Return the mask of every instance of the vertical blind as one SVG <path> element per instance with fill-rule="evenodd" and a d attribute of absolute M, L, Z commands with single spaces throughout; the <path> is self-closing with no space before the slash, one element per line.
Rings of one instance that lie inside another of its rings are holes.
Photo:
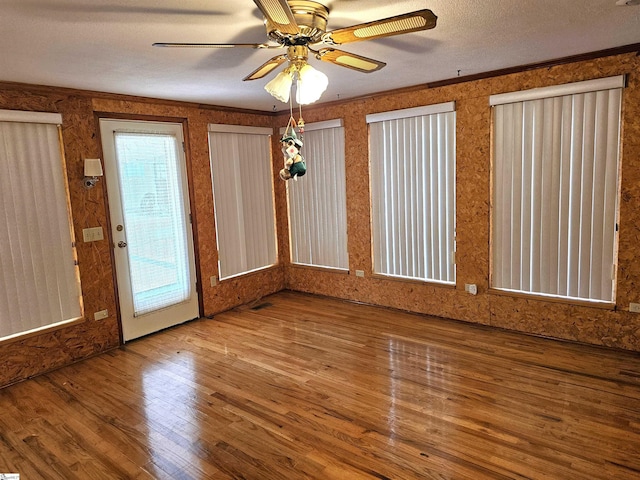
<path fill-rule="evenodd" d="M 307 167 L 307 174 L 296 181 L 287 181 L 291 251 L 292 263 L 334 268 L 348 270 L 347 233 L 347 221 L 344 140 L 344 131 L 340 120 L 305 125 L 303 152 Z"/>
<path fill-rule="evenodd" d="M 451 103 L 442 104 L 367 116 L 370 138 L 371 185 L 374 271 L 379 274 L 448 283 L 455 282 L 455 105 Z"/>
<path fill-rule="evenodd" d="M 0 339 L 14 336 L 82 317 L 80 286 L 71 231 L 66 176 L 62 155 L 58 127 L 54 124 L 32 122 L 51 121 L 61 124 L 59 116 L 44 113 L 33 119 L 25 112 L 5 112 L 12 114 L 6 118 L 0 110 Z"/>
<path fill-rule="evenodd" d="M 609 79 L 577 83 L 545 90 L 523 92 L 525 101 L 511 94 L 491 99 L 494 107 L 493 224 L 492 247 L 492 286 L 496 288 L 589 300 L 612 302 L 614 298 L 614 269 L 616 245 L 616 218 L 618 191 L 618 172 L 622 76 Z"/>
<path fill-rule="evenodd" d="M 271 129 L 252 127 L 239 127 L 223 125 L 209 125 L 209 139 L 219 260 L 219 270 L 220 280 L 270 266 L 277 262 L 277 249 L 275 223 L 275 209 L 273 191 L 273 178 L 270 149 L 270 141 Z"/>

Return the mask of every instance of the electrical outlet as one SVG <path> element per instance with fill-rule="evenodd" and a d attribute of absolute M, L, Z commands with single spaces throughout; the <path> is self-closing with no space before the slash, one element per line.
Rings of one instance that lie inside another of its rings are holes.
<path fill-rule="evenodd" d="M 636 313 L 640 313 L 640 303 L 630 303 L 629 306 L 629 312 Z"/>
<path fill-rule="evenodd" d="M 217 282 L 217 280 L 216 276 L 211 276 L 210 279 L 210 286 L 212 287 L 216 286 Z"/>
<path fill-rule="evenodd" d="M 99 320 L 104 319 L 108 317 L 108 310 L 105 309 L 94 313 L 94 320 Z"/>
<path fill-rule="evenodd" d="M 475 284 L 465 284 L 465 291 L 473 295 L 477 295 L 478 291 L 477 290 L 477 285 Z"/>
<path fill-rule="evenodd" d="M 363 270 L 357 270 L 355 271 L 356 277 L 358 277 L 362 278 L 366 275 L 365 274 Z"/>

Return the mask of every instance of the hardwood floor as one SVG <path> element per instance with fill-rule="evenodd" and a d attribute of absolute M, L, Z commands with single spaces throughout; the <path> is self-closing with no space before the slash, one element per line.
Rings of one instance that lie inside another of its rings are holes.
<path fill-rule="evenodd" d="M 303 479 L 640 479 L 640 355 L 564 343 L 367 306 L 282 291 L 252 308 L 242 307 L 209 319 L 201 319 L 130 343 L 120 349 L 0 390 L 0 473 L 19 472 L 22 479 Z"/>

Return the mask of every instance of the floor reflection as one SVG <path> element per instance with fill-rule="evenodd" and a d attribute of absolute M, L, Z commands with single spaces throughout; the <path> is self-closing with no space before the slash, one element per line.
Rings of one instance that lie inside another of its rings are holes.
<path fill-rule="evenodd" d="M 175 475 L 171 478 L 188 478 L 187 474 L 195 475 L 196 479 L 201 475 L 200 458 L 194 452 L 194 448 L 199 444 L 200 430 L 198 415 L 198 400 L 199 396 L 195 376 L 195 364 L 192 352 L 176 352 L 166 363 L 154 364 L 142 372 L 142 383 L 144 403 L 144 410 L 148 432 L 148 442 L 151 460 L 149 467 L 157 471 L 151 473 L 158 476 Z"/>
<path fill-rule="evenodd" d="M 403 437 L 402 429 L 409 425 L 415 430 L 416 420 L 415 416 L 416 412 L 420 412 L 420 418 L 419 423 L 421 431 L 426 434 L 441 433 L 448 425 L 442 421 L 442 414 L 452 413 L 453 405 L 447 402 L 447 396 L 442 388 L 443 377 L 451 374 L 449 363 L 452 358 L 445 358 L 445 354 L 441 348 L 434 347 L 426 343 L 391 335 L 388 339 L 389 383 L 389 390 L 390 400 L 388 412 L 387 425 L 389 429 L 389 443 L 394 444 L 397 436 Z"/>

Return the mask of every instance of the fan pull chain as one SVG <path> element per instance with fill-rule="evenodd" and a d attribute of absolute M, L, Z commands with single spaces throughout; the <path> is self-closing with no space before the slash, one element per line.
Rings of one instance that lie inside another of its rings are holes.
<path fill-rule="evenodd" d="M 292 96 L 290 93 L 289 98 L 290 116 L 286 127 L 284 133 L 285 137 L 288 133 L 290 128 L 293 132 L 294 131 L 296 123 L 294 118 L 293 115 L 293 101 Z"/>
<path fill-rule="evenodd" d="M 301 137 L 303 137 L 305 124 L 304 120 L 302 116 L 302 107 L 300 103 L 299 106 L 299 119 L 297 124 Z"/>
<path fill-rule="evenodd" d="M 289 123 L 293 120 L 293 99 L 291 93 L 291 91 L 289 97 L 290 116 Z M 287 130 L 285 130 L 285 134 L 288 130 L 289 124 L 287 126 Z M 291 89 L 293 88 L 291 87 L 290 87 Z"/>

